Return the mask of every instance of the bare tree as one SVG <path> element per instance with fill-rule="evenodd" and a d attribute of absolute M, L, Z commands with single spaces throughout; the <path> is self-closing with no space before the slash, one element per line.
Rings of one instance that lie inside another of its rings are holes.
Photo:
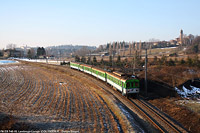
<path fill-rule="evenodd" d="M 112 55 L 112 46 L 110 42 L 109 47 L 109 55 Z"/>
<path fill-rule="evenodd" d="M 75 55 L 84 56 L 89 53 L 90 53 L 90 51 L 87 46 L 83 46 L 83 47 L 75 52 Z"/>
<path fill-rule="evenodd" d="M 97 50 L 98 52 L 103 51 L 103 45 L 99 45 L 98 49 Z"/>
<path fill-rule="evenodd" d="M 159 39 L 151 38 L 149 40 L 150 44 L 157 42 L 161 42 L 160 41 Z"/>
<path fill-rule="evenodd" d="M 131 56 L 132 47 L 130 46 L 132 46 L 130 41 L 129 43 L 129 55 Z"/>
<path fill-rule="evenodd" d="M 30 48 L 28 52 L 29 58 L 35 58 L 36 54 L 36 50 L 35 52 L 34 48 L 31 48 L 31 50 Z"/>
<path fill-rule="evenodd" d="M 193 41 L 194 41 L 195 37 L 194 35 L 190 34 L 189 33 L 188 37 L 191 45 Z"/>
<path fill-rule="evenodd" d="M 125 42 L 123 42 L 123 56 L 125 56 Z"/>
<path fill-rule="evenodd" d="M 15 49 L 17 45 L 15 44 L 9 44 L 5 47 L 8 49 Z"/>
<path fill-rule="evenodd" d="M 120 51 L 119 50 L 119 42 L 117 42 L 117 54 L 118 56 Z"/>

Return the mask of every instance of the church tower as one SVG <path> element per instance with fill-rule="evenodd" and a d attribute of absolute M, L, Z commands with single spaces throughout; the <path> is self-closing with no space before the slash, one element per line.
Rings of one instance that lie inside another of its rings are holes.
<path fill-rule="evenodd" d="M 180 35 L 180 43 L 182 47 L 183 44 L 183 30 L 181 28 Z"/>

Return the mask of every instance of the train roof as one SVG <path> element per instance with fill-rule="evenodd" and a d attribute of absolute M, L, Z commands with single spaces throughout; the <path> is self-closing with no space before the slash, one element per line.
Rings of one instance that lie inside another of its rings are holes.
<path fill-rule="evenodd" d="M 121 77 L 124 76 L 125 76 L 125 74 L 121 72 L 115 71 L 113 73 Z"/>
<path fill-rule="evenodd" d="M 116 71 L 112 73 L 113 72 L 109 72 L 99 68 L 89 65 L 76 62 L 72 62 L 72 63 L 79 64 L 82 66 L 90 67 L 95 70 L 99 71 L 103 73 L 105 73 L 112 76 L 113 77 L 114 77 L 124 82 L 129 79 L 131 79 L 135 79 L 132 77 L 130 78 L 130 75 L 129 77 L 124 74 L 124 73 Z"/>
<path fill-rule="evenodd" d="M 126 79 L 115 74 L 110 72 L 106 72 L 107 74 L 112 76 L 116 78 L 125 82 L 126 80 Z"/>
<path fill-rule="evenodd" d="M 106 73 L 106 71 L 102 69 L 96 67 L 92 67 L 92 69 L 97 70 L 103 73 Z"/>
<path fill-rule="evenodd" d="M 91 67 L 92 67 L 92 65 L 82 64 L 81 63 L 82 66 Z"/>
<path fill-rule="evenodd" d="M 106 72 L 107 74 L 112 76 L 125 82 L 127 80 L 134 79 L 138 79 L 135 77 L 131 76 L 127 76 L 123 73 L 120 73 L 120 71 L 117 75 L 116 72 L 110 73 L 112 72 Z M 120 75 L 121 75 L 121 76 L 120 77 Z"/>
<path fill-rule="evenodd" d="M 97 70 L 101 72 L 106 73 L 106 71 L 102 69 L 95 67 L 91 65 L 83 64 L 79 64 L 82 66 L 90 67 L 95 70 Z"/>
<path fill-rule="evenodd" d="M 71 62 L 69 63 L 79 64 L 81 63 L 75 62 Z"/>

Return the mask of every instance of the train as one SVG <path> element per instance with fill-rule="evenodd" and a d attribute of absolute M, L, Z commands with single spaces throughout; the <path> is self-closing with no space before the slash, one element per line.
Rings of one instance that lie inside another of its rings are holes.
<path fill-rule="evenodd" d="M 78 70 L 91 75 L 109 84 L 115 88 L 123 94 L 121 95 L 128 96 L 133 95 L 138 96 L 138 95 L 140 91 L 139 84 L 139 80 L 137 78 L 133 76 L 129 77 L 126 76 L 122 73 L 116 72 L 109 72 L 93 66 L 81 63 L 75 62 L 70 62 L 70 68 Z"/>

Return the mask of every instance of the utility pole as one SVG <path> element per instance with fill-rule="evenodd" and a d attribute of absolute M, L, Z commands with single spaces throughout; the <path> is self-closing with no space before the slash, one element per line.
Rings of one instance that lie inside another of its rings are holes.
<path fill-rule="evenodd" d="M 123 42 L 123 56 L 125 56 L 125 42 Z"/>
<path fill-rule="evenodd" d="M 91 65 L 91 50 L 89 51 L 90 55 L 89 56 L 90 60 L 89 64 Z"/>
<path fill-rule="evenodd" d="M 134 53 L 133 57 L 134 55 L 133 60 L 133 75 L 135 75 L 136 64 L 136 60 L 137 50 L 135 50 Z"/>
<path fill-rule="evenodd" d="M 112 59 L 112 67 L 114 70 L 114 60 L 115 48 L 115 42 L 113 42 L 113 43 L 112 56 L 113 56 Z"/>
<path fill-rule="evenodd" d="M 136 60 L 137 54 L 137 50 L 135 50 L 134 63 L 134 70 L 136 67 Z"/>
<path fill-rule="evenodd" d="M 60 54 L 60 64 L 61 62 L 61 50 L 59 50 Z"/>
<path fill-rule="evenodd" d="M 48 54 L 46 49 L 46 64 L 48 64 Z"/>
<path fill-rule="evenodd" d="M 112 68 L 114 71 L 114 58 L 115 54 L 114 50 L 112 50 Z"/>
<path fill-rule="evenodd" d="M 129 42 L 129 55 L 131 58 L 131 54 L 132 46 L 131 42 Z"/>
<path fill-rule="evenodd" d="M 147 96 L 147 57 L 148 59 L 147 54 L 147 47 L 145 50 L 145 96 Z"/>
<path fill-rule="evenodd" d="M 112 69 L 114 69 L 114 60 L 113 62 L 114 58 L 114 52 L 112 50 Z"/>

